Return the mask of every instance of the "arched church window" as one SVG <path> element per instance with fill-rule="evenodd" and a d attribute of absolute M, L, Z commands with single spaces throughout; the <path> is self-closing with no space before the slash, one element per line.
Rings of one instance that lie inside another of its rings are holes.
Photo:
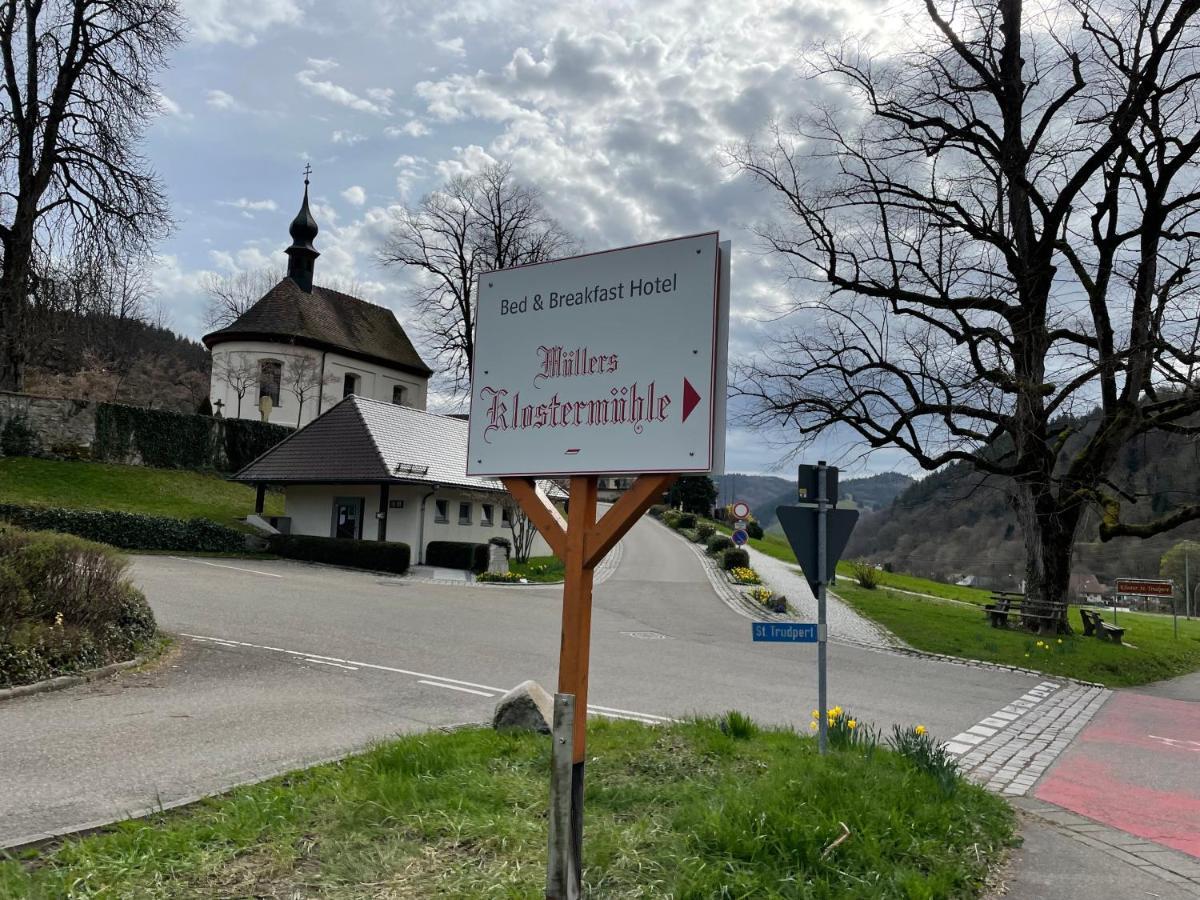
<path fill-rule="evenodd" d="M 270 396 L 273 408 L 280 408 L 280 393 L 282 369 L 282 362 L 274 359 L 262 359 L 259 365 L 259 401 L 265 396 Z"/>

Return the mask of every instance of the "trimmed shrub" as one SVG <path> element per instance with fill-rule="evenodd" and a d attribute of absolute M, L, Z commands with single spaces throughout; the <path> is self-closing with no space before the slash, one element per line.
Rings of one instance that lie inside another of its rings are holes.
<path fill-rule="evenodd" d="M 410 546 L 402 542 L 384 542 L 301 535 L 271 535 L 268 543 L 272 552 L 284 557 L 306 561 L 403 574 L 409 569 L 411 556 Z"/>
<path fill-rule="evenodd" d="M 647 512 L 652 517 L 661 519 L 666 511 L 671 507 L 665 504 L 655 504 L 650 507 Z"/>
<path fill-rule="evenodd" d="M 432 541 L 426 546 L 425 561 L 426 565 L 467 570 L 477 573 L 487 570 L 489 552 L 486 544 L 449 541 Z"/>
<path fill-rule="evenodd" d="M 753 539 L 762 539 L 764 536 L 764 531 L 760 524 L 756 521 L 749 521 L 747 524 L 747 532 L 749 537 Z"/>
<path fill-rule="evenodd" d="M 707 552 L 715 556 L 725 550 L 733 547 L 733 543 L 729 536 L 722 534 L 715 534 L 707 541 Z"/>
<path fill-rule="evenodd" d="M 709 538 L 711 538 L 715 532 L 715 527 L 709 523 L 702 522 L 696 526 L 697 537 L 700 542 L 707 542 Z"/>
<path fill-rule="evenodd" d="M 52 676 L 89 669 L 132 658 L 156 635 L 156 623 L 147 602 L 127 577 L 127 561 L 112 548 L 64 534 L 25 531 L 9 526 L 0 528 L 0 686 L 28 683 Z"/>
<path fill-rule="evenodd" d="M 289 427 L 244 419 L 228 419 L 102 402 L 96 410 L 96 435 L 92 450 L 93 459 L 121 462 L 139 459 L 143 465 L 164 468 L 206 469 L 236 472 L 294 432 Z"/>
<path fill-rule="evenodd" d="M 661 519 L 668 527 L 677 528 L 678 526 L 681 514 L 678 510 L 670 509 L 663 513 Z"/>
<path fill-rule="evenodd" d="M 721 564 L 723 569 L 728 571 L 737 568 L 749 567 L 749 554 L 745 549 L 732 547 L 724 550 L 721 556 Z"/>
<path fill-rule="evenodd" d="M 246 549 L 245 538 L 240 532 L 209 520 L 200 518 L 185 520 L 175 518 L 114 511 L 26 506 L 0 503 L 0 519 L 24 528 L 67 533 L 123 549 L 172 550 L 207 552 L 237 552 Z"/>
<path fill-rule="evenodd" d="M 3 427 L 0 431 L 0 455 L 9 456 L 31 456 L 37 448 L 38 442 L 37 436 L 24 418 L 14 417 L 4 422 Z"/>
<path fill-rule="evenodd" d="M 694 529 L 696 526 L 696 516 L 691 513 L 683 513 L 679 515 L 677 523 L 675 527 L 679 529 Z"/>

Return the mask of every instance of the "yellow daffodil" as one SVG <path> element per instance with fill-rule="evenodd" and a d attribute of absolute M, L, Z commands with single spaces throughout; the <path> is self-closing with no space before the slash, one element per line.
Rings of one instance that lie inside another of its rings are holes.
<path fill-rule="evenodd" d="M 914 731 L 918 736 L 923 735 L 927 732 L 925 726 L 919 724 L 915 727 Z"/>
<path fill-rule="evenodd" d="M 852 730 L 856 728 L 857 722 L 853 719 L 849 719 L 847 723 L 847 727 Z"/>
<path fill-rule="evenodd" d="M 1057 643 L 1061 645 L 1062 643 L 1063 645 L 1063 641 L 1060 637 L 1058 640 L 1057 638 Z"/>
<path fill-rule="evenodd" d="M 812 712 L 812 718 L 815 719 L 819 719 L 820 714 L 818 710 L 814 709 Z"/>
<path fill-rule="evenodd" d="M 810 721 L 810 729 L 815 730 L 819 727 L 817 722 L 816 721 L 812 721 L 811 723 Z"/>

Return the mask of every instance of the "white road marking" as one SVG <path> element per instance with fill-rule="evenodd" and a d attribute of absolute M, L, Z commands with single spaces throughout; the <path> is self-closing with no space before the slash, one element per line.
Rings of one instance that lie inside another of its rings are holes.
<path fill-rule="evenodd" d="M 419 679 L 418 683 L 472 694 L 487 697 L 494 697 L 495 694 L 487 692 L 431 680 Z"/>
<path fill-rule="evenodd" d="M 203 560 L 185 557 L 170 556 L 171 559 L 196 563 L 213 567 L 227 569 L 254 574 L 266 577 L 283 578 L 283 576 L 278 574 L 259 571 L 242 567 L 222 564 L 217 564 Z"/>
<path fill-rule="evenodd" d="M 506 693 L 509 689 L 394 667 L 252 643 L 186 633 L 179 633 L 184 637 L 203 642 L 214 642 L 226 646 L 263 650 L 301 657 L 311 662 L 322 662 L 352 669 L 370 669 L 415 677 L 422 683 L 480 694 L 489 697 Z M 605 707 L 589 703 L 589 713 L 609 718 L 640 721 L 646 724 L 661 724 L 679 721 L 673 718 L 617 708 Z M 455 684 L 463 687 L 454 688 Z"/>
<path fill-rule="evenodd" d="M 306 662 L 331 666 L 353 671 L 358 671 L 358 666 L 344 665 L 340 663 L 305 657 Z"/>

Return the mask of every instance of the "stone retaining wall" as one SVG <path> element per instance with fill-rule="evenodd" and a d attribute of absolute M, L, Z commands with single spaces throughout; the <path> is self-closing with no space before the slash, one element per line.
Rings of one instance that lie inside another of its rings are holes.
<path fill-rule="evenodd" d="M 48 457 L 71 458 L 90 457 L 96 433 L 96 413 L 99 403 L 94 401 L 42 397 L 10 392 L 0 392 L 0 435 L 11 420 L 15 420 L 17 428 L 24 426 L 31 434 L 32 444 L 30 455 Z"/>

